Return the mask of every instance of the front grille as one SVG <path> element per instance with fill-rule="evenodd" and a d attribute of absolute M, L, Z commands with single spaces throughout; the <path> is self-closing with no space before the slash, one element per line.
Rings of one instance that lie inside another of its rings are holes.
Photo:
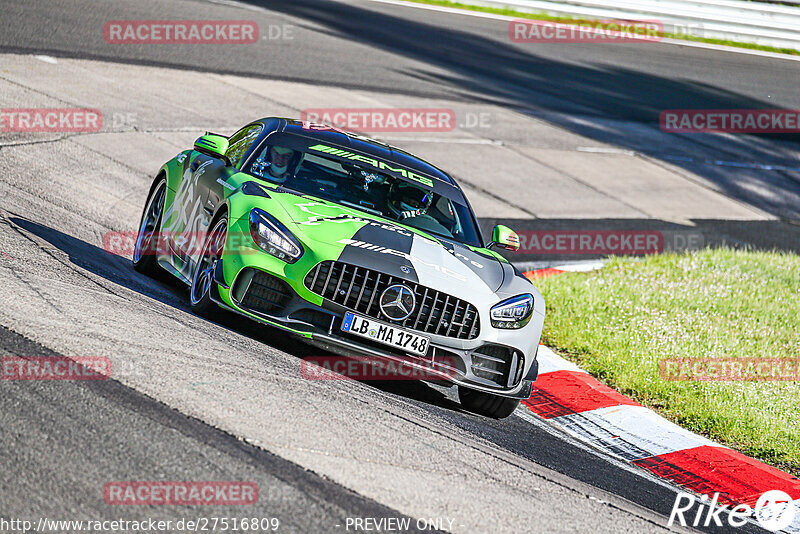
<path fill-rule="evenodd" d="M 473 339 L 478 336 L 480 327 L 477 309 L 468 302 L 416 283 L 373 270 L 336 261 L 326 261 L 320 263 L 309 272 L 304 281 L 305 285 L 310 291 L 356 312 L 414 330 L 460 339 Z M 387 318 L 380 311 L 379 300 L 384 290 L 391 285 L 401 282 L 415 293 L 416 305 L 410 316 L 402 321 L 394 321 Z"/>
<path fill-rule="evenodd" d="M 474 375 L 480 378 L 486 379 L 504 387 L 509 385 L 509 378 L 514 357 L 514 353 L 512 349 L 497 345 L 484 345 L 471 354 L 472 362 L 471 368 Z"/>
<path fill-rule="evenodd" d="M 245 272 L 238 277 L 237 285 L 245 283 L 251 278 L 240 303 L 241 307 L 251 311 L 270 314 L 282 310 L 291 298 L 291 290 L 285 282 L 260 270 L 248 269 L 252 274 Z"/>

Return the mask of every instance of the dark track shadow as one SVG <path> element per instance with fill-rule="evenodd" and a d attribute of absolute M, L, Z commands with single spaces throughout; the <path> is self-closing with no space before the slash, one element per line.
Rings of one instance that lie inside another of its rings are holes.
<path fill-rule="evenodd" d="M 153 280 L 134 270 L 129 259 L 107 252 L 101 248 L 42 224 L 17 216 L 11 216 L 8 221 L 20 228 L 46 241 L 67 255 L 71 263 L 108 281 L 190 314 L 187 289 L 183 284 L 165 273 L 164 281 Z M 299 358 L 314 356 L 333 356 L 318 348 L 311 346 L 280 330 L 245 318 L 228 310 L 221 310 L 213 322 L 233 332 L 244 335 Z M 460 405 L 448 399 L 443 393 L 424 382 L 413 380 L 358 380 L 371 387 L 399 396 L 437 406 L 452 411 L 462 411 Z"/>
<path fill-rule="evenodd" d="M 188 306 L 180 306 L 184 300 L 184 287 L 175 279 L 164 277 L 164 281 L 155 281 L 133 270 L 130 259 L 110 253 L 99 247 L 50 227 L 20 216 L 12 216 L 7 219 L 23 230 L 46 241 L 67 255 L 70 262 L 109 281 L 174 307 L 188 310 Z"/>
<path fill-rule="evenodd" d="M 532 52 L 537 49 L 512 45 L 508 40 L 507 28 L 502 26 L 503 33 L 489 37 L 473 32 L 461 31 L 454 25 L 449 28 L 407 19 L 345 3 L 310 0 L 245 0 L 245 2 L 306 20 L 322 26 L 328 33 L 440 68 L 446 73 L 438 76 L 428 73 L 405 71 L 406 75 L 435 80 L 464 95 L 476 92 L 492 103 L 530 106 L 554 112 L 593 114 L 600 118 L 652 122 L 664 108 L 763 107 L 767 102 L 749 98 L 723 88 L 658 76 L 615 66 L 589 67 L 563 62 Z"/>
<path fill-rule="evenodd" d="M 800 194 L 800 168 L 795 155 L 800 139 L 798 134 L 778 134 L 723 136 L 711 134 L 664 134 L 659 131 L 659 113 L 671 109 L 775 109 L 774 101 L 752 98 L 720 85 L 701 83 L 678 77 L 669 78 L 609 63 L 562 61 L 554 58 L 564 57 L 558 47 L 571 45 L 514 45 L 508 39 L 507 29 L 502 26 L 495 36 L 490 29 L 500 25 L 488 21 L 479 31 L 471 32 L 407 19 L 345 3 L 310 0 L 244 0 L 248 3 L 299 18 L 321 26 L 328 33 L 434 67 L 433 72 L 406 70 L 399 71 L 412 78 L 436 83 L 458 95 L 524 111 L 586 137 L 644 153 L 703 176 L 729 196 L 754 205 L 777 216 L 800 220 L 800 209 L 793 200 Z M 731 177 L 733 166 L 726 166 L 728 161 L 781 165 L 795 170 L 736 169 L 737 177 Z M 603 46 L 622 47 L 621 56 L 628 59 L 646 46 L 664 46 L 644 43 Z M 768 193 L 754 191 L 759 187 L 767 188 Z M 723 161 L 723 166 L 715 166 L 714 161 Z"/>

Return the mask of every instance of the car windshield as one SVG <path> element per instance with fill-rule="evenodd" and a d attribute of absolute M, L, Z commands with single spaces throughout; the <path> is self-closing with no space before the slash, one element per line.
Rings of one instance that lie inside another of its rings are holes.
<path fill-rule="evenodd" d="M 246 171 L 250 174 L 266 181 L 281 185 L 294 191 L 337 203 L 374 215 L 383 217 L 436 236 L 442 237 L 473 246 L 481 246 L 473 216 L 467 205 L 438 194 L 424 186 L 376 171 L 368 166 L 345 162 L 315 154 L 273 145 L 263 148 Z"/>

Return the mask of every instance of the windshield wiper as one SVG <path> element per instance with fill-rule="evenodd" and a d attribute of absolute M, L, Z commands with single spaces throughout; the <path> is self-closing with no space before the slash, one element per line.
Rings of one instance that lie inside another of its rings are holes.
<path fill-rule="evenodd" d="M 308 198 L 316 200 L 320 200 L 324 201 L 325 199 L 297 190 L 287 187 L 284 185 L 279 185 L 276 190 L 280 193 L 286 193 L 295 195 L 304 198 Z"/>
<path fill-rule="evenodd" d="M 345 200 L 338 201 L 342 204 L 352 208 L 385 218 L 384 214 L 379 211 L 365 206 L 359 205 L 349 202 Z"/>

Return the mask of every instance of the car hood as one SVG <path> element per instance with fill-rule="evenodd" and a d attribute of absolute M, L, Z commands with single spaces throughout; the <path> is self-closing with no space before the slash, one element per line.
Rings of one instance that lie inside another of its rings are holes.
<path fill-rule="evenodd" d="M 327 248 L 333 245 L 338 257 L 325 259 L 336 259 L 342 262 L 371 269 L 440 290 L 457 297 L 473 301 L 480 297 L 496 301 L 498 291 L 514 274 L 514 269 L 508 263 L 497 258 L 489 251 L 474 249 L 456 242 L 428 235 L 397 223 L 337 204 L 306 197 L 282 198 L 281 206 L 285 211 L 291 231 L 314 251 L 317 244 Z"/>

